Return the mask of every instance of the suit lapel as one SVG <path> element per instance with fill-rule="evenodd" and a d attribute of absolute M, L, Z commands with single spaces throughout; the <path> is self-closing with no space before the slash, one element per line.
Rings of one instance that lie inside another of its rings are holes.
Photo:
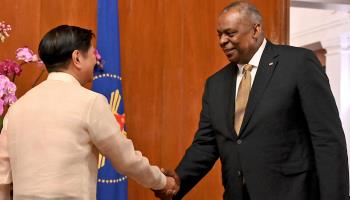
<path fill-rule="evenodd" d="M 264 50 L 258 67 L 252 87 L 248 101 L 244 117 L 241 128 L 240 133 L 243 133 L 257 105 L 261 99 L 264 92 L 269 83 L 273 73 L 275 69 L 278 64 L 278 54 L 275 53 L 273 44 L 269 42 L 268 41 Z"/>
<path fill-rule="evenodd" d="M 225 106 L 223 107 L 224 109 L 222 112 L 226 115 L 225 117 L 228 130 L 224 133 L 227 137 L 231 139 L 235 139 L 237 136 L 234 132 L 233 124 L 234 120 L 235 104 L 235 94 L 236 84 L 237 72 L 238 68 L 237 65 L 231 63 L 230 65 L 230 69 L 229 73 L 226 73 L 224 79 L 225 83 L 223 85 L 223 95 L 222 99 Z"/>

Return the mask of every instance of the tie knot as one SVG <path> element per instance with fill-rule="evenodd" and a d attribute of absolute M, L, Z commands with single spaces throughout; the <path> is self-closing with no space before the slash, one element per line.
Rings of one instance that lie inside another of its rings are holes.
<path fill-rule="evenodd" d="M 249 71 L 250 72 L 252 70 L 253 66 L 254 65 L 246 64 L 244 65 L 243 66 L 243 70 L 244 72 Z"/>

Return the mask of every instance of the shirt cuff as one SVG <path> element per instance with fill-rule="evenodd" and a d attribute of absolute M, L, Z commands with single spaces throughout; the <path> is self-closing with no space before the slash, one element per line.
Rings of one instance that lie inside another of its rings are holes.
<path fill-rule="evenodd" d="M 161 174 L 161 180 L 160 184 L 152 188 L 152 189 L 156 190 L 160 190 L 165 188 L 166 184 L 166 176 L 163 174 Z"/>

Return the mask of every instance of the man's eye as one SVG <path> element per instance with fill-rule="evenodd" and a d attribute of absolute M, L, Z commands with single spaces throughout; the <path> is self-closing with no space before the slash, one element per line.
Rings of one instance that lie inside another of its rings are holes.
<path fill-rule="evenodd" d="M 232 33 L 227 33 L 228 36 L 231 37 L 235 36 L 236 32 L 230 32 Z"/>

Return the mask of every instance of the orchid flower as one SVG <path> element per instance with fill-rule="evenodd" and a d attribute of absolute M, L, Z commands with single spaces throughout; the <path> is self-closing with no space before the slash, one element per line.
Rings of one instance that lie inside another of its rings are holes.
<path fill-rule="evenodd" d="M 6 59 L 0 62 L 0 74 L 3 75 L 7 76 L 10 75 L 20 75 L 20 74 L 22 70 L 21 66 L 16 62 L 12 60 Z"/>
<path fill-rule="evenodd" d="M 96 59 L 97 63 L 96 61 L 96 67 L 101 68 L 99 69 L 103 69 L 104 62 L 102 58 L 102 57 L 97 49 L 96 48 L 94 52 Z"/>
<path fill-rule="evenodd" d="M 6 38 L 10 36 L 8 32 L 11 31 L 11 27 L 8 23 L 7 25 L 3 20 L 1 23 L 0 21 L 0 41 L 3 42 L 4 42 Z"/>
<path fill-rule="evenodd" d="M 8 79 L 8 77 L 4 75 L 0 75 L 0 115 L 2 115 L 4 110 L 4 106 L 13 104 L 17 99 L 15 95 L 16 89 L 16 85 Z"/>
<path fill-rule="evenodd" d="M 21 47 L 23 48 L 18 48 L 16 51 L 16 59 L 20 61 L 24 61 L 26 63 L 33 62 L 37 62 L 39 61 L 39 57 L 35 54 L 34 54 L 32 50 L 27 47 Z"/>

